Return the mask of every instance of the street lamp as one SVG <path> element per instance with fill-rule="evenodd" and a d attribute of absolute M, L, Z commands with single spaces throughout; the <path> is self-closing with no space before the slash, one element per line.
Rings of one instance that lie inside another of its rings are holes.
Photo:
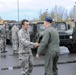
<path fill-rule="evenodd" d="M 18 25 L 19 23 L 19 0 L 17 0 L 17 7 L 18 19 Z"/>
<path fill-rule="evenodd" d="M 45 17 L 48 16 L 48 9 L 46 9 L 46 13 Z"/>
<path fill-rule="evenodd" d="M 57 5 L 55 5 L 55 20 L 57 23 Z"/>
<path fill-rule="evenodd" d="M 26 13 L 25 15 L 25 20 L 26 18 Z"/>

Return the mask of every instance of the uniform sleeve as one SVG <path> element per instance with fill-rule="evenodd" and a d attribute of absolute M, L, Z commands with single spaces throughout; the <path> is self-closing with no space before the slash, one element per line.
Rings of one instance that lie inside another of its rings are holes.
<path fill-rule="evenodd" d="M 17 34 L 19 32 L 19 28 L 17 28 Z"/>
<path fill-rule="evenodd" d="M 9 29 L 6 29 L 6 35 L 9 31 Z"/>
<path fill-rule="evenodd" d="M 2 29 L 0 29 L 0 37 L 3 37 L 2 33 Z"/>
<path fill-rule="evenodd" d="M 51 36 L 50 32 L 46 31 L 44 35 L 38 48 L 37 53 L 40 54 L 46 51 L 46 47 L 48 46 L 50 36 Z"/>
<path fill-rule="evenodd" d="M 34 47 L 34 43 L 27 40 L 26 39 L 26 38 L 22 36 L 24 34 L 20 34 L 18 33 L 19 40 L 21 43 L 22 44 L 26 47 L 34 48 L 32 47 Z"/>
<path fill-rule="evenodd" d="M 16 30 L 16 35 L 18 35 L 19 29 L 18 27 Z"/>

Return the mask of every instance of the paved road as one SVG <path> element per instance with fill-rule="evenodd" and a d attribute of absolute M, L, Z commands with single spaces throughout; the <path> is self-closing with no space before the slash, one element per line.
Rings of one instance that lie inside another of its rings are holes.
<path fill-rule="evenodd" d="M 21 69 L 19 68 L 19 64 L 18 55 L 15 55 L 15 56 L 11 53 L 13 53 L 12 47 L 8 45 L 7 46 L 6 50 L 9 52 L 2 54 L 0 54 L 0 75 L 21 75 Z M 76 70 L 75 72 L 76 69 L 76 65 L 75 67 L 76 63 L 75 64 L 76 60 L 76 54 L 69 54 L 69 53 L 68 49 L 64 47 L 60 47 L 61 50 L 60 55 L 59 61 L 58 61 L 59 75 L 64 75 L 62 74 L 67 75 L 76 75 Z M 35 66 L 33 71 L 32 74 L 33 75 L 44 75 L 44 56 L 40 56 L 42 57 L 40 59 L 36 59 L 36 57 L 34 57 Z"/>
<path fill-rule="evenodd" d="M 59 64 L 58 66 L 59 72 L 58 70 L 59 74 L 60 75 L 76 75 L 76 63 L 71 63 L 69 64 Z M 19 69 L 15 69 L 17 70 L 8 70 L 0 71 L 0 75 L 21 75 L 21 70 Z M 44 75 L 44 66 L 40 67 L 34 67 L 33 71 L 31 75 Z"/>
<path fill-rule="evenodd" d="M 70 64 L 59 64 L 58 67 L 59 71 L 59 75 L 76 75 L 76 65 L 75 67 L 76 63 L 72 63 Z M 44 75 L 44 67 L 38 67 L 34 68 L 34 69 L 32 73 L 32 75 Z"/>

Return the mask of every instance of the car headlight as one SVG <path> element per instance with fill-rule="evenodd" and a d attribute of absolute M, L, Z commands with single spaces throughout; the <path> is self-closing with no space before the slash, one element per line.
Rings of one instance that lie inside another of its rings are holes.
<path fill-rule="evenodd" d="M 72 36 L 69 36 L 70 39 L 72 39 Z"/>

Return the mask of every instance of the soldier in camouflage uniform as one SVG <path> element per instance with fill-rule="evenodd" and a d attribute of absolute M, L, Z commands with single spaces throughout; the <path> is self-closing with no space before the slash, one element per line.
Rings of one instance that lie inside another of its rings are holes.
<path fill-rule="evenodd" d="M 21 26 L 22 24 L 22 27 L 18 34 L 19 42 L 19 59 L 21 66 L 22 71 L 22 75 L 30 75 L 31 71 L 32 73 L 33 67 L 33 56 L 31 50 L 31 48 L 39 46 L 38 45 L 38 43 L 36 43 L 30 42 L 30 37 L 28 29 L 29 28 L 29 24 L 28 20 L 23 20 Z"/>
<path fill-rule="evenodd" d="M 37 52 L 36 57 L 39 58 L 39 55 L 44 52 L 45 52 L 45 75 L 58 75 L 57 63 L 59 58 L 60 51 L 59 46 L 59 35 L 57 31 L 51 26 L 52 20 L 50 17 L 46 17 L 44 23 L 46 29 L 45 29 L 43 37 L 41 41 Z"/>
<path fill-rule="evenodd" d="M 13 54 L 19 53 L 18 52 L 18 42 L 19 44 L 18 39 L 18 34 L 19 28 L 15 25 L 14 25 L 11 30 L 12 34 L 12 42 L 13 50 Z"/>
<path fill-rule="evenodd" d="M 6 46 L 6 37 L 8 29 L 7 31 L 6 26 L 6 25 L 7 24 L 3 23 L 2 28 L 0 30 L 0 45 L 1 53 L 4 53 L 8 51 L 5 50 Z"/>

